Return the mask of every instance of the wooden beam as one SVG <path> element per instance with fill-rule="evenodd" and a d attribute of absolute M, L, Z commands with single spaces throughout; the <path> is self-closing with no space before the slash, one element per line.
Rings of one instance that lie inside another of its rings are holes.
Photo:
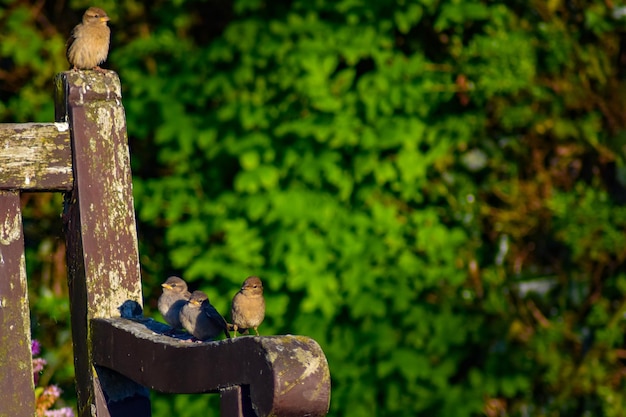
<path fill-rule="evenodd" d="M 232 386 L 228 387 L 220 388 L 220 417 L 248 417 L 250 414 L 243 412 L 243 402 L 249 402 L 249 398 L 243 399 L 242 386 Z"/>
<path fill-rule="evenodd" d="M 30 321 L 24 251 L 24 241 L 19 193 L 15 192 L 0 191 L 0 257 L 0 398 L 0 416 L 31 417 L 35 414 L 35 401 L 31 346 Z"/>
<path fill-rule="evenodd" d="M 0 124 L 0 189 L 17 190 L 47 191 L 58 190 L 71 190 L 73 181 L 72 172 L 69 128 L 67 123 L 22 123 L 20 124 Z"/>

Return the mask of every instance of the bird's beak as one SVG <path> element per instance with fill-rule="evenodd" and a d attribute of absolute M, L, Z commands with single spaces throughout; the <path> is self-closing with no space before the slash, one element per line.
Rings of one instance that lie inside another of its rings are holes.
<path fill-rule="evenodd" d="M 103 16 L 105 17 L 101 17 L 99 20 L 102 22 L 106 22 L 110 20 L 111 19 L 107 16 Z"/>
<path fill-rule="evenodd" d="M 195 304 L 193 305 L 199 306 L 201 303 L 197 300 L 190 300 L 190 303 Z"/>
<path fill-rule="evenodd" d="M 164 283 L 160 285 L 163 286 L 161 287 L 168 289 L 172 289 L 172 287 L 168 284 Z"/>

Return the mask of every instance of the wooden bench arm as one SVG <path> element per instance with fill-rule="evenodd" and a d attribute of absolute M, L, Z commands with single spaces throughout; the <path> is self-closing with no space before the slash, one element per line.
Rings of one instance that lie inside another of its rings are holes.
<path fill-rule="evenodd" d="M 221 392 L 224 397 L 233 399 L 231 387 L 244 387 L 244 395 L 233 396 L 242 398 L 243 403 L 239 408 L 244 410 L 250 407 L 259 416 L 324 416 L 328 412 L 330 397 L 330 374 L 326 359 L 319 345 L 312 339 L 302 336 L 241 337 L 213 342 L 197 343 L 162 335 L 164 325 L 151 319 L 108 318 L 91 320 L 92 351 L 94 364 L 115 371 L 148 388 L 167 393 L 190 393 Z"/>

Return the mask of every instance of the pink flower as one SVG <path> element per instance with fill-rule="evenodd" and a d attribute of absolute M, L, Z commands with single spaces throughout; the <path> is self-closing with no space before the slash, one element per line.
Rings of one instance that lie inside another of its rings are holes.
<path fill-rule="evenodd" d="M 62 391 L 58 386 L 54 385 L 47 386 L 44 390 L 42 395 L 45 395 L 55 399 L 53 400 L 55 400 L 59 398 L 62 392 Z"/>
<path fill-rule="evenodd" d="M 49 410 L 60 397 L 62 391 L 57 385 L 50 385 L 50 386 L 35 389 L 36 403 L 35 417 L 74 417 L 74 413 L 72 409 L 68 407 L 61 408 L 56 410 Z M 37 340 L 33 339 L 31 344 L 34 384 L 37 385 L 39 378 L 39 374 L 48 362 L 43 358 L 34 357 L 40 354 L 41 350 L 41 345 Z"/>
<path fill-rule="evenodd" d="M 72 409 L 68 407 L 66 407 L 56 410 L 48 410 L 44 412 L 44 416 L 47 417 L 74 417 L 74 414 Z"/>
<path fill-rule="evenodd" d="M 33 371 L 34 373 L 38 373 L 41 372 L 47 363 L 47 362 L 45 359 L 41 358 L 34 358 L 33 361 Z"/>

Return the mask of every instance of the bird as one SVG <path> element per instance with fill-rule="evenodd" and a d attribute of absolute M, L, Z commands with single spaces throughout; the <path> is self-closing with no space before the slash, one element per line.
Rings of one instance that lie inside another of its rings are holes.
<path fill-rule="evenodd" d="M 126 300 L 123 304 L 118 307 L 118 312 L 119 310 L 121 318 L 133 319 L 137 320 L 143 318 L 143 309 L 141 305 L 137 301 L 131 300 Z"/>
<path fill-rule="evenodd" d="M 190 298 L 191 294 L 189 293 L 187 285 L 185 281 L 179 277 L 175 276 L 170 276 L 165 282 L 161 284 L 162 288 L 162 293 L 158 300 L 158 308 L 164 319 L 172 328 L 171 332 L 181 328 L 183 328 L 179 318 L 180 311 Z"/>
<path fill-rule="evenodd" d="M 189 300 L 183 307 L 180 312 L 180 321 L 183 326 L 196 340 L 203 341 L 217 338 L 222 331 L 225 334 L 226 338 L 230 338 L 226 321 L 215 308 L 211 304 L 206 293 L 196 290 L 191 295 Z"/>
<path fill-rule="evenodd" d="M 66 49 L 66 55 L 69 62 L 75 71 L 79 69 L 91 69 L 102 72 L 105 71 L 98 66 L 107 59 L 110 41 L 110 29 L 107 25 L 109 18 L 105 11 L 97 7 L 90 7 L 85 12 L 82 18 L 82 22 L 75 26 L 67 42 Z"/>
<path fill-rule="evenodd" d="M 240 290 L 234 296 L 232 301 L 231 312 L 232 325 L 236 338 L 238 332 L 244 334 L 249 328 L 253 328 L 257 336 L 259 335 L 258 328 L 264 319 L 265 313 L 265 302 L 263 296 L 263 286 L 261 280 L 256 276 L 250 276 L 244 282 Z"/>

